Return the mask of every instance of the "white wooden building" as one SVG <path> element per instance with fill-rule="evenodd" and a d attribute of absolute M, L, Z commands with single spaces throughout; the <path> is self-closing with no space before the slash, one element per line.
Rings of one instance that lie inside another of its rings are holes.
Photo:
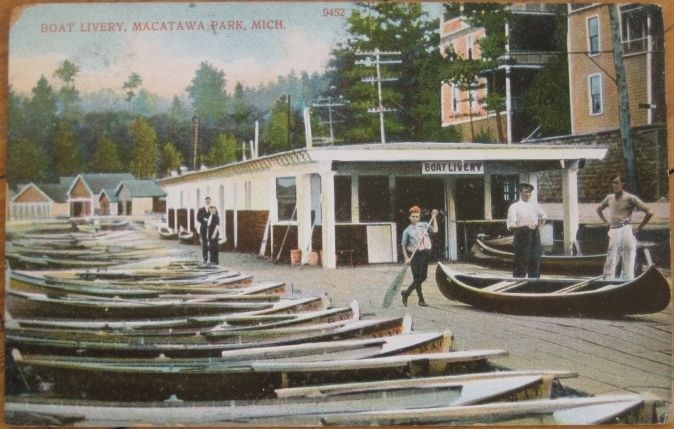
<path fill-rule="evenodd" d="M 162 179 L 157 182 L 167 192 L 166 213 L 169 226 L 196 230 L 194 215 L 208 195 L 218 209 L 229 248 L 253 253 L 260 251 L 275 259 L 286 258 L 290 249 L 300 249 L 305 261 L 311 251 L 320 251 L 323 268 L 333 268 L 354 258 L 360 263 L 397 262 L 400 233 L 407 224 L 407 208 L 416 204 L 427 210 L 437 208 L 443 212 L 439 233 L 433 239 L 440 257 L 456 259 L 458 255 L 457 225 L 468 219 L 487 220 L 505 218 L 504 212 L 513 196 L 513 184 L 524 180 L 536 185 L 540 171 L 561 170 L 563 174 L 564 238 L 569 245 L 574 241 L 578 226 L 577 171 L 585 159 L 598 160 L 605 156 L 607 149 L 599 146 L 450 143 L 390 143 L 309 148 L 299 149 Z"/>

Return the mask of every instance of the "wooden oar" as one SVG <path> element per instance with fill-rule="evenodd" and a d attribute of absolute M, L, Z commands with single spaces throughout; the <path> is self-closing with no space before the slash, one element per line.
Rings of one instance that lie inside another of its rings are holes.
<path fill-rule="evenodd" d="M 588 279 L 585 280 L 575 284 L 571 285 L 559 290 L 553 292 L 553 293 L 558 294 L 566 293 L 575 291 L 582 288 L 595 281 L 603 278 L 603 273 L 602 275 Z"/>

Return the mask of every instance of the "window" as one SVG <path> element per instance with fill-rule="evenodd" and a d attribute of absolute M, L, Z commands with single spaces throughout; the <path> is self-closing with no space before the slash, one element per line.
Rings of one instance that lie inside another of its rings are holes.
<path fill-rule="evenodd" d="M 351 176 L 339 176 L 335 176 L 334 186 L 335 192 L 335 220 L 338 222 L 351 222 Z"/>
<path fill-rule="evenodd" d="M 589 76 L 590 110 L 590 115 L 597 115 L 603 113 L 602 86 L 601 75 L 597 74 Z"/>
<path fill-rule="evenodd" d="M 648 22 L 648 17 L 646 9 L 641 6 L 630 5 L 621 8 L 621 25 L 622 23 L 621 35 L 624 53 L 627 54 L 646 51 L 648 47 L 648 36 L 647 32 Z"/>
<path fill-rule="evenodd" d="M 458 113 L 459 107 L 460 95 L 460 91 L 458 87 L 456 86 L 452 86 L 452 111 L 456 113 Z"/>
<path fill-rule="evenodd" d="M 358 185 L 360 222 L 370 222 L 391 221 L 390 205 L 389 180 L 388 176 L 360 176 Z"/>
<path fill-rule="evenodd" d="M 278 220 L 280 221 L 284 220 L 287 221 L 295 219 L 296 199 L 296 183 L 294 177 L 276 178 L 276 193 L 278 213 Z"/>
<path fill-rule="evenodd" d="M 587 22 L 588 40 L 588 50 L 591 55 L 598 54 L 600 50 L 599 27 L 599 19 L 596 15 L 592 17 L 588 18 Z"/>
<path fill-rule="evenodd" d="M 571 11 L 575 11 L 586 7 L 592 6 L 592 3 L 574 3 L 569 5 Z"/>

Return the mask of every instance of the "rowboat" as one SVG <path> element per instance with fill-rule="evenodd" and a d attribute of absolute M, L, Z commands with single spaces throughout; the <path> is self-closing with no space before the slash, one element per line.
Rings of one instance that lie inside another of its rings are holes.
<path fill-rule="evenodd" d="M 463 302 L 481 309 L 506 313 L 572 316 L 614 316 L 624 314 L 642 314 L 660 312 L 669 305 L 671 292 L 667 280 L 653 265 L 634 280 L 628 281 L 617 279 L 612 280 L 572 278 L 542 279 L 511 278 L 487 275 L 469 275 L 452 270 L 449 266 L 439 263 L 436 272 L 436 282 L 442 294 L 449 299 Z"/>
<path fill-rule="evenodd" d="M 81 401 L 12 397 L 6 398 L 5 407 L 9 424 L 28 424 L 35 415 L 51 417 L 52 421 L 78 421 L 78 424 L 87 426 L 128 427 L 138 425 L 216 425 L 225 422 L 244 422 L 250 419 L 287 419 L 297 416 L 315 417 L 325 414 L 408 409 L 421 406 L 431 408 L 481 403 L 516 396 L 536 397 L 544 376 L 533 374 L 476 380 L 437 380 L 431 386 L 422 379 L 399 380 L 405 382 L 405 387 L 393 390 L 354 391 L 325 397 L 249 400 L 235 400 L 220 402 L 111 403 L 96 401 Z"/>
<path fill-rule="evenodd" d="M 174 396 L 183 401 L 270 398 L 276 388 L 322 383 L 375 380 L 443 375 L 487 368 L 488 360 L 507 355 L 504 350 L 477 350 L 412 354 L 414 349 L 423 350 L 431 344 L 444 344 L 443 335 L 433 334 L 410 334 L 390 337 L 396 344 L 388 342 L 384 339 L 350 340 L 351 346 L 342 341 L 325 343 L 324 351 L 315 348 L 311 356 L 306 349 L 286 350 L 282 359 L 262 360 L 262 355 L 249 359 L 254 350 L 237 352 L 241 360 L 229 356 L 225 358 L 163 359 L 124 359 L 23 355 L 15 348 L 11 354 L 22 378 L 32 393 L 47 393 L 53 397 L 79 399 L 135 401 L 162 401 Z M 345 358 L 349 353 L 358 357 Z"/>
<path fill-rule="evenodd" d="M 419 407 L 407 409 L 346 412 L 307 417 L 299 416 L 288 419 L 273 419 L 273 424 L 316 425 L 346 425 L 350 426 L 383 425 L 426 425 L 430 424 L 463 425 L 491 424 L 498 425 L 591 425 L 613 423 L 658 423 L 653 404 L 661 401 L 645 395 L 629 394 L 590 397 L 565 398 L 510 402 L 498 402 L 474 405 L 451 405 L 446 407 L 426 408 Z M 252 419 L 249 424 L 258 425 L 269 424 L 271 419 Z"/>
<path fill-rule="evenodd" d="M 302 317 L 303 313 L 312 314 L 319 313 L 325 317 L 340 317 L 341 312 L 353 310 L 345 307 L 326 310 L 330 305 L 330 299 L 326 296 L 320 297 L 308 297 L 276 302 L 270 308 L 237 313 L 225 313 L 206 315 L 160 318 L 139 318 L 131 320 L 97 319 L 80 319 L 70 318 L 66 319 L 13 317 L 10 311 L 5 313 L 9 325 L 15 326 L 69 330 L 121 330 L 125 331 L 138 330 L 159 330 L 164 329 L 171 330 L 180 328 L 213 326 L 224 323 L 240 326 L 246 326 L 264 323 L 287 321 Z"/>
<path fill-rule="evenodd" d="M 178 232 L 177 231 L 172 229 L 165 225 L 160 225 L 158 228 L 158 233 L 160 238 L 166 240 L 177 240 L 178 236 Z"/>
<path fill-rule="evenodd" d="M 557 255 L 543 254 L 541 257 L 541 270 L 544 272 L 559 272 L 563 273 L 571 271 L 575 273 L 592 274 L 601 274 L 606 257 L 606 253 L 601 254 L 583 255 Z M 511 251 L 501 250 L 490 246 L 481 240 L 477 238 L 471 250 L 472 256 L 478 263 L 482 263 L 509 267 L 510 269 L 513 265 L 514 255 Z"/>
<path fill-rule="evenodd" d="M 198 243 L 198 239 L 193 231 L 183 230 L 181 230 L 178 234 L 178 239 L 180 243 L 185 244 L 190 244 L 190 245 Z"/>
<path fill-rule="evenodd" d="M 103 332 L 88 333 L 84 332 L 73 333 L 7 328 L 5 340 L 8 347 L 16 348 L 31 354 L 119 357 L 153 357 L 164 356 L 169 358 L 220 356 L 223 351 L 251 348 L 259 348 L 315 342 L 336 341 L 345 339 L 378 337 L 409 333 L 411 322 L 402 317 L 352 321 L 348 320 L 321 324 L 296 326 L 281 328 L 237 329 L 221 330 L 217 339 L 201 334 L 186 336 L 169 334 L 164 336 L 155 335 L 149 336 L 110 334 Z"/>

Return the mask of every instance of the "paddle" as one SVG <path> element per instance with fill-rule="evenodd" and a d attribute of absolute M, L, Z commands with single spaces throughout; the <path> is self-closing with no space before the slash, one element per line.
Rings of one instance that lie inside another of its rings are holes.
<path fill-rule="evenodd" d="M 289 221 L 288 222 L 286 230 L 277 255 L 274 262 L 276 263 L 280 260 L 281 254 L 287 238 L 291 224 L 297 210 L 297 205 L 295 205 Z"/>
<path fill-rule="evenodd" d="M 433 214 L 421 238 L 416 245 L 409 259 L 409 261 L 404 263 L 402 268 L 391 283 L 388 288 L 385 294 L 382 304 L 383 308 L 387 308 L 391 305 L 393 298 L 396 294 L 400 287 L 407 273 L 407 269 L 410 265 L 411 261 L 418 249 L 421 243 L 428 233 L 428 230 L 436 216 Z"/>

